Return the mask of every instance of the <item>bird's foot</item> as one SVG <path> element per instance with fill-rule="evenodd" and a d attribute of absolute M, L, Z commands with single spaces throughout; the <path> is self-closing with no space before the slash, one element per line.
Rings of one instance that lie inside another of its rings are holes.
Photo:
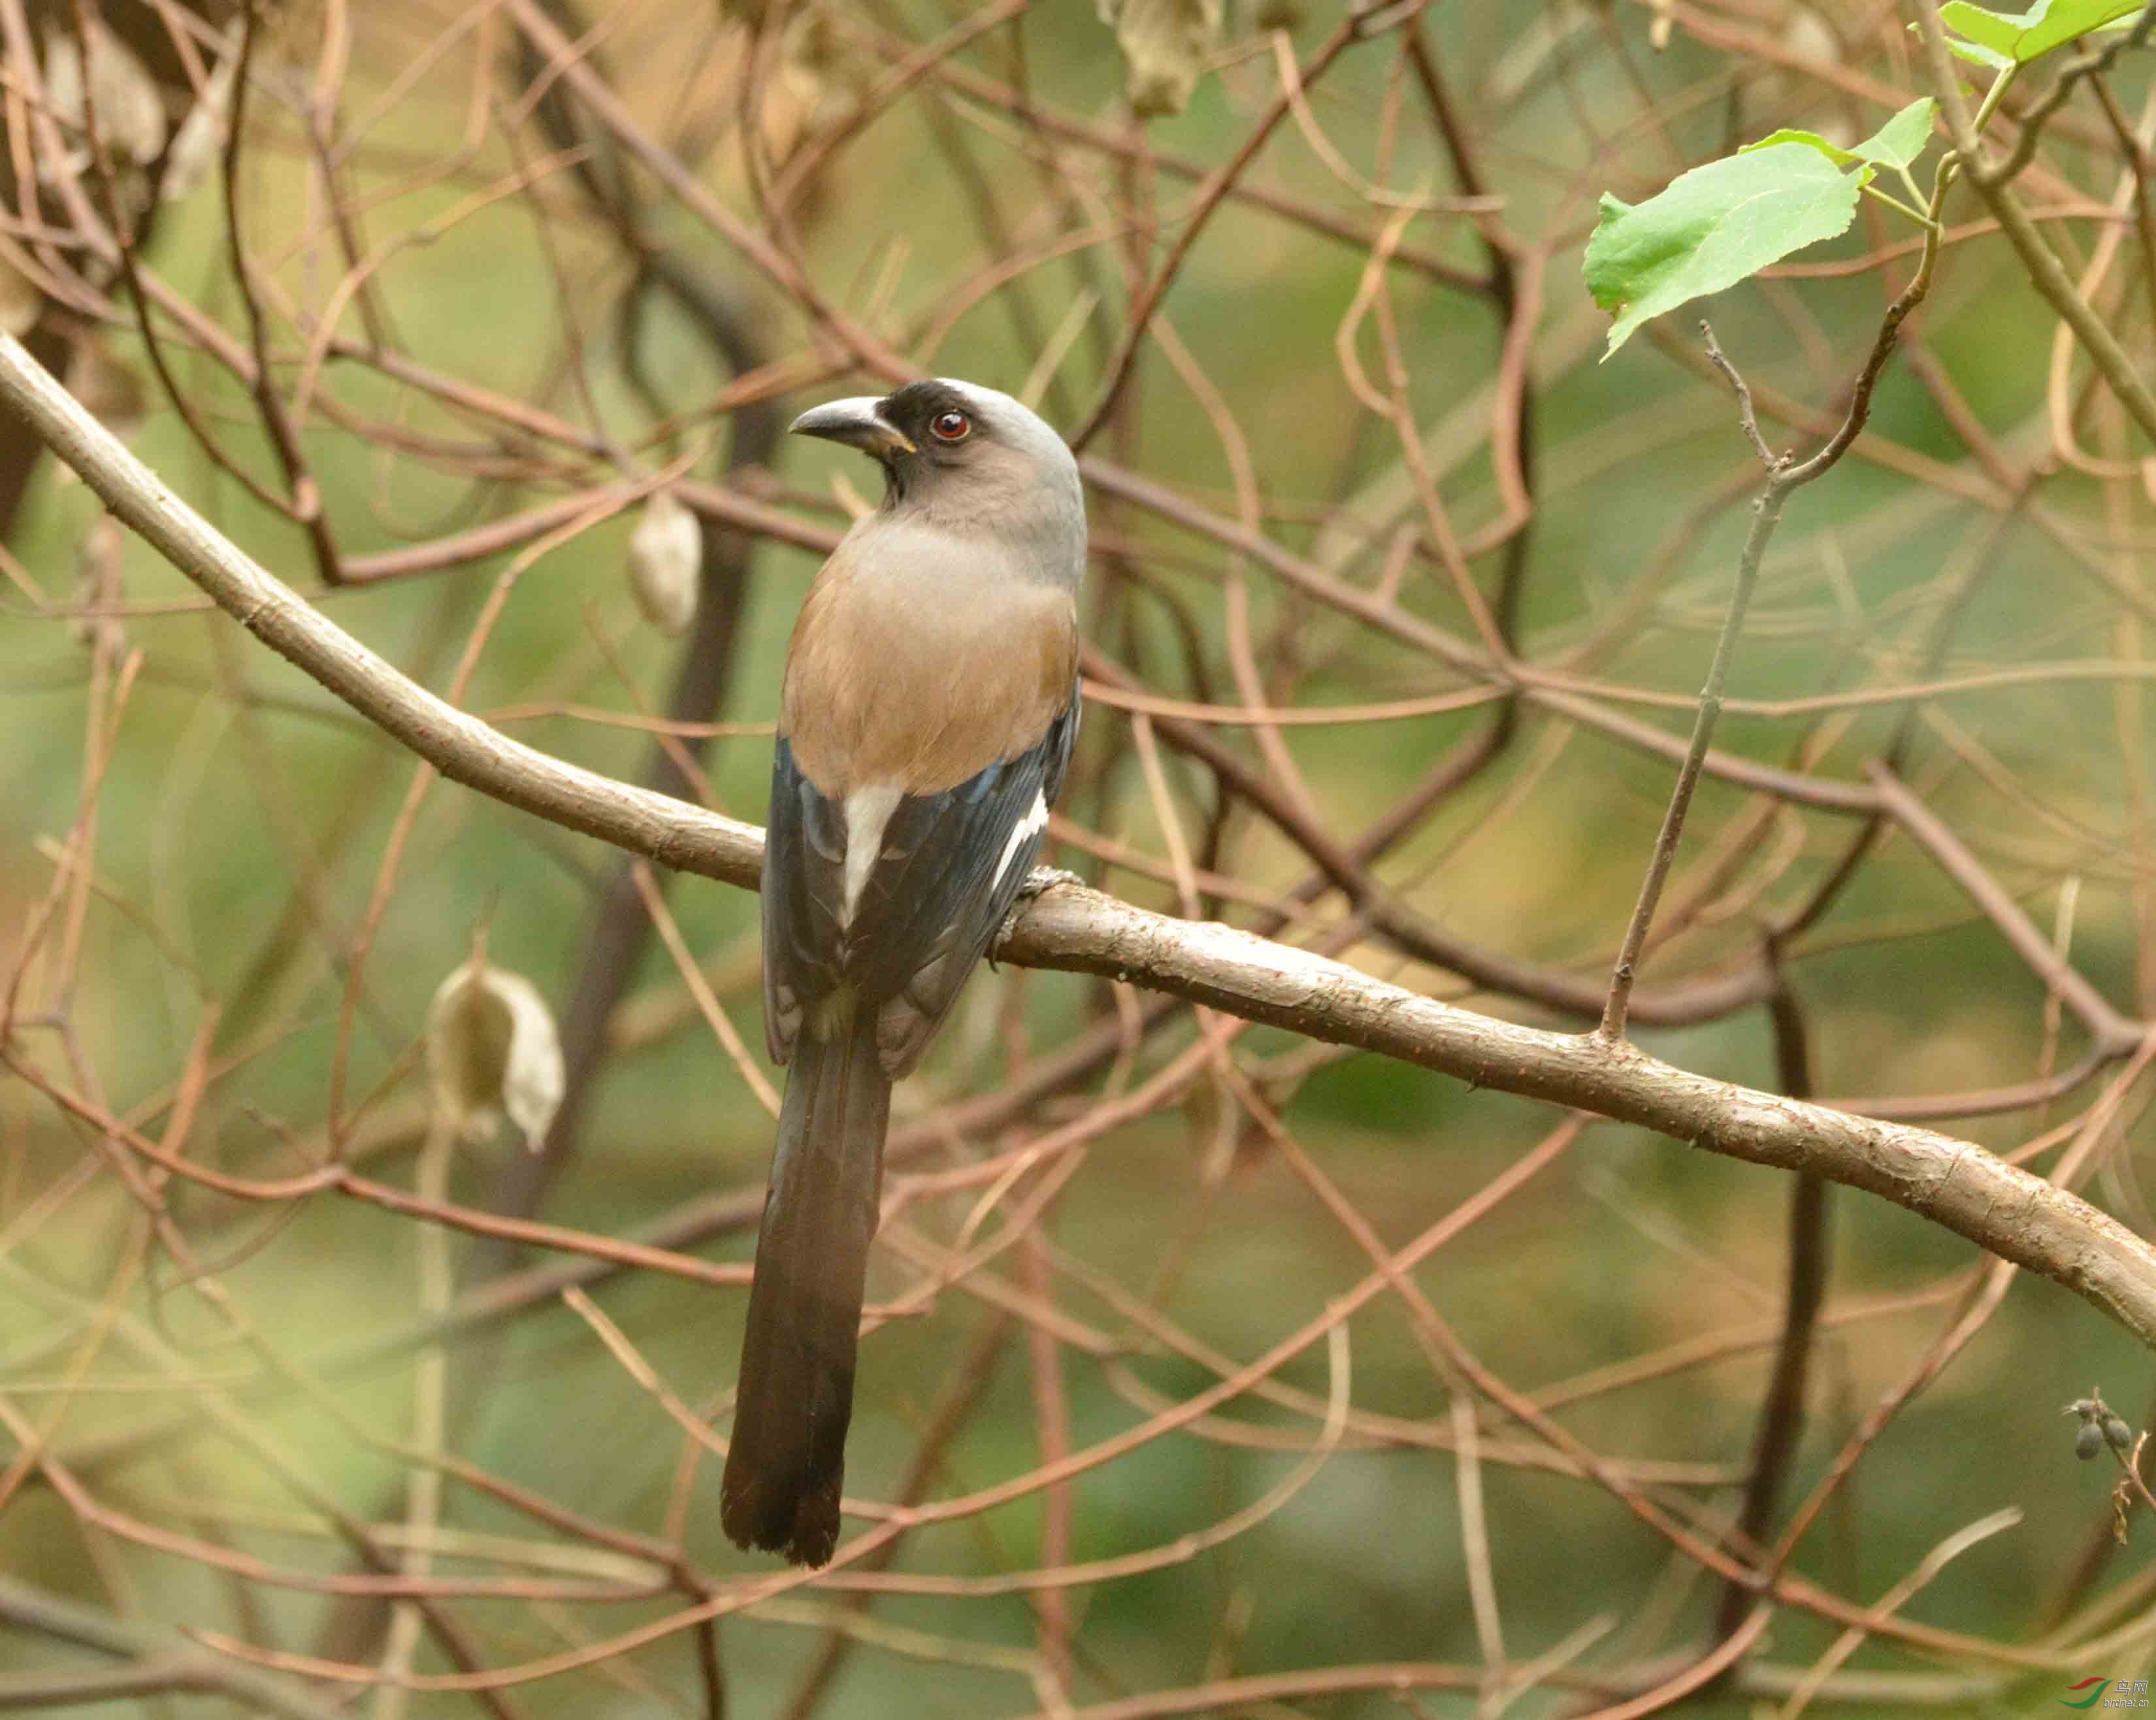
<path fill-rule="evenodd" d="M 1021 882 L 1012 903 L 992 943 L 988 959 L 991 968 L 996 968 L 995 952 L 1009 938 L 1032 900 L 1050 889 L 1065 884 L 1084 886 L 1086 881 L 1075 873 L 1061 868 L 1041 867 L 1032 870 Z"/>
<path fill-rule="evenodd" d="M 1019 886 L 1016 900 L 1021 903 L 1027 901 L 1051 888 L 1061 885 L 1084 886 L 1086 881 L 1077 874 L 1066 869 L 1050 867 L 1040 867 L 1031 870 Z"/>

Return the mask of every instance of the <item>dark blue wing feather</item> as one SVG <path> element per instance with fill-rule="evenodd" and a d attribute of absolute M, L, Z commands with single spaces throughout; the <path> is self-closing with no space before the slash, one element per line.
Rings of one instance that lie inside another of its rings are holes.
<path fill-rule="evenodd" d="M 902 797 L 891 816 L 850 924 L 841 924 L 845 829 L 844 812 L 798 773 L 783 736 L 776 750 L 763 900 L 767 1033 L 775 1060 L 785 1060 L 803 1011 L 842 985 L 880 1011 L 879 1037 L 886 1070 L 895 1076 L 910 1071 L 1009 911 L 1039 850 L 1042 832 L 1034 829 L 1012 848 L 1013 834 L 1059 793 L 1079 722 L 1075 687 L 1072 701 L 1034 747 L 938 794 Z"/>
<path fill-rule="evenodd" d="M 843 811 L 824 796 L 796 767 L 788 740 L 782 735 L 776 743 L 762 887 L 763 969 L 767 1043 L 774 1062 L 788 1062 L 804 1011 L 844 983 L 840 970 L 844 829 Z"/>

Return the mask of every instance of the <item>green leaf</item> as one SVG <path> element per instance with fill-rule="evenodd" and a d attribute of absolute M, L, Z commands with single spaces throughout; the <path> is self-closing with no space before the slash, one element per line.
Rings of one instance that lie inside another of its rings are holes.
<path fill-rule="evenodd" d="M 1813 132 L 1785 127 L 1747 146 L 1739 153 L 1748 153 L 1788 143 L 1800 144 L 1817 151 L 1841 168 L 1865 162 L 1896 169 L 1905 168 L 1918 157 L 1929 141 L 1936 103 L 1926 97 L 1901 110 L 1871 137 L 1848 149 L 1835 144 Z"/>
<path fill-rule="evenodd" d="M 1784 141 L 1752 150 L 1687 172 L 1653 198 L 1635 207 L 1604 194 L 1597 228 L 1585 249 L 1584 281 L 1599 305 L 1615 316 L 1604 358 L 1612 354 L 1649 318 L 1740 281 L 1799 249 L 1842 234 L 1852 223 L 1861 189 L 1876 171 L 1868 162 L 1847 172 L 1820 150 L 1804 143 Z"/>
<path fill-rule="evenodd" d="M 1869 138 L 1856 145 L 1853 153 L 1863 161 L 1893 169 L 1907 168 L 1920 156 L 1930 141 L 1936 105 L 1931 98 L 1923 98 L 1899 110 Z"/>
<path fill-rule="evenodd" d="M 1992 49 L 1957 38 L 1948 37 L 1946 44 L 1951 53 L 1962 59 L 2002 72 L 2010 69 L 2015 65 L 2011 59 Z"/>
<path fill-rule="evenodd" d="M 1785 127 L 1740 149 L 1739 154 L 1750 153 L 1787 144 L 1798 144 L 1816 151 L 1840 167 L 1853 167 L 1861 159 L 1856 152 L 1833 143 L 1815 132 Z"/>
<path fill-rule="evenodd" d="M 1964 57 L 1997 67 L 2026 63 L 2096 30 L 2130 18 L 2141 10 L 2140 0 L 2035 0 L 2027 11 L 2018 14 L 1991 11 L 1964 0 L 1950 0 L 1940 8 L 1941 20 L 1964 41 L 1949 44 Z"/>

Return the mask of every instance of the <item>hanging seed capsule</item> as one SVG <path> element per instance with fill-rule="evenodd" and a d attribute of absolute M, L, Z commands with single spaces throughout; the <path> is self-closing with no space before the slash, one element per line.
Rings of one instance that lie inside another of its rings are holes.
<path fill-rule="evenodd" d="M 2094 1460 L 2102 1448 L 2102 1435 L 2095 1423 L 2084 1421 L 2077 1430 L 2075 1447 L 2077 1456 L 2084 1461 Z"/>
<path fill-rule="evenodd" d="M 2115 1415 L 2106 1416 L 2102 1427 L 2104 1440 L 2115 1450 L 2123 1454 L 2130 1451 L 2133 1440 L 2132 1430 L 2123 1420 Z"/>
<path fill-rule="evenodd" d="M 1127 98 L 1133 114 L 1141 120 L 1182 113 L 1215 49 L 1222 22 L 1222 0 L 1101 0 L 1101 21 L 1113 25 L 1127 68 Z"/>
<path fill-rule="evenodd" d="M 477 953 L 442 982 L 429 1009 L 425 1050 L 437 1106 L 444 1118 L 466 1140 L 483 1140 L 492 1135 L 504 1114 L 517 1126 L 531 1150 L 538 1151 L 561 1101 L 565 1079 L 563 1058 L 552 1014 L 535 986 L 521 974 L 488 966 Z"/>
<path fill-rule="evenodd" d="M 648 621 L 668 637 L 680 636 L 689 627 L 697 608 L 701 552 L 701 537 L 695 515 L 670 491 L 662 490 L 651 495 L 631 537 L 629 551 L 629 574 L 634 598 Z"/>

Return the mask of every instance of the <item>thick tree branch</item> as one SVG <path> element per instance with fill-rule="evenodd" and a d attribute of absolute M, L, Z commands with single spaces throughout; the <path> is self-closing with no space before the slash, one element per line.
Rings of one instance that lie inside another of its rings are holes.
<path fill-rule="evenodd" d="M 2156 1349 L 2156 1250 L 2102 1212 L 1972 1144 L 1922 1129 L 1856 1117 L 1689 1073 L 1615 1040 L 1533 1029 L 1436 1002 L 1322 957 L 1219 925 L 1180 922 L 1079 887 L 1047 889 L 1009 933 L 998 953 L 1013 962 L 1115 977 L 1324 1041 L 1376 1051 L 1469 1081 L 1628 1122 L 1733 1158 L 1820 1176 L 1877 1194 L 2080 1294 Z M 251 632 L 449 777 L 508 804 L 668 865 L 749 888 L 757 881 L 762 834 L 755 828 L 563 762 L 508 738 L 414 685 L 223 538 L 83 409 L 15 340 L 0 336 L 0 395 L 114 511 Z"/>

